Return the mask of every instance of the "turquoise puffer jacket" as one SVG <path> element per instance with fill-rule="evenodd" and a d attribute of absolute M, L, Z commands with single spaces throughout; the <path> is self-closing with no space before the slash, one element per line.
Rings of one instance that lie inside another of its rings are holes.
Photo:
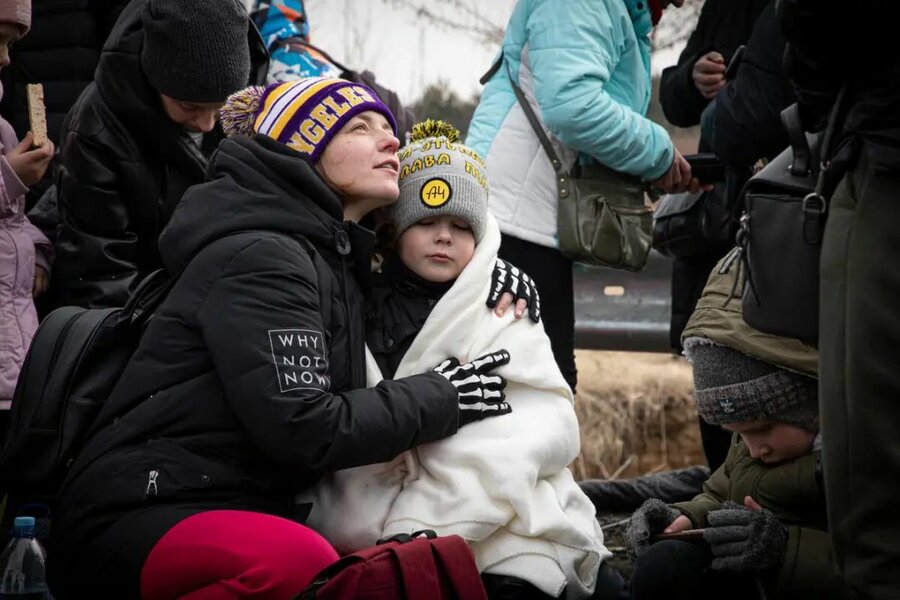
<path fill-rule="evenodd" d="M 651 19 L 647 0 L 519 0 L 511 16 L 502 46 L 504 65 L 487 84 L 472 121 L 466 143 L 487 159 L 492 209 L 504 233 L 545 246 L 556 247 L 556 220 L 557 196 L 553 169 L 515 98 L 505 66 L 529 98 L 567 167 L 589 157 L 607 166 L 651 180 L 662 176 L 672 163 L 674 149 L 666 130 L 645 118 L 650 99 L 650 44 Z"/>

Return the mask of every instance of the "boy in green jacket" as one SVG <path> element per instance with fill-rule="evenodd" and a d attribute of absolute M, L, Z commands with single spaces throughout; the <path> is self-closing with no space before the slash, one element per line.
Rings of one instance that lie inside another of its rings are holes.
<path fill-rule="evenodd" d="M 633 598 L 686 598 L 727 597 L 731 599 L 782 598 L 844 598 L 849 596 L 835 569 L 828 534 L 820 464 L 821 444 L 817 406 L 817 350 L 796 340 L 761 333 L 744 323 L 741 313 L 742 290 L 734 288 L 735 269 L 728 270 L 727 257 L 715 268 L 682 336 L 683 346 L 693 365 L 697 409 L 704 420 L 733 433 L 731 448 L 724 464 L 704 483 L 703 492 L 690 501 L 669 506 L 656 499 L 647 500 L 633 515 L 626 535 L 631 552 L 638 557 L 631 587 Z M 651 543 L 654 535 L 691 529 L 705 529 L 697 541 L 667 540 Z"/>

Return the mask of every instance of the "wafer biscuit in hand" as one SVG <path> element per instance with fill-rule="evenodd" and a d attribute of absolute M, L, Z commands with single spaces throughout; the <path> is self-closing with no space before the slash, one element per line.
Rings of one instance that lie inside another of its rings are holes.
<path fill-rule="evenodd" d="M 35 147 L 41 147 L 48 141 L 47 131 L 46 111 L 44 101 L 44 93 L 42 84 L 27 84 L 26 90 L 30 127 L 33 137 L 33 143 Z"/>

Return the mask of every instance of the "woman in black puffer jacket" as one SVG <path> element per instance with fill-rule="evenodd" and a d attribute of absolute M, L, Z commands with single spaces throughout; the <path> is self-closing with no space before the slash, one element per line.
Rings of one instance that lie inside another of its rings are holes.
<path fill-rule="evenodd" d="M 373 234 L 356 223 L 371 210 L 397 200 L 398 147 L 392 115 L 370 89 L 341 79 L 313 79 L 247 90 L 231 99 L 224 123 L 230 131 L 257 135 L 225 140 L 211 163 L 208 182 L 189 190 L 160 238 L 160 253 L 167 270 L 181 275 L 151 322 L 64 484 L 51 540 L 50 576 L 56 598 L 214 598 L 216 591 L 238 598 L 293 598 L 336 554 L 325 541 L 303 525 L 307 507 L 293 505 L 293 497 L 329 471 L 389 460 L 414 446 L 446 437 L 473 420 L 506 412 L 502 378 L 488 376 L 509 357 L 500 353 L 474 365 L 412 376 L 365 389 L 363 289 L 370 270 Z M 465 394 L 478 397 L 479 411 L 463 400 Z"/>

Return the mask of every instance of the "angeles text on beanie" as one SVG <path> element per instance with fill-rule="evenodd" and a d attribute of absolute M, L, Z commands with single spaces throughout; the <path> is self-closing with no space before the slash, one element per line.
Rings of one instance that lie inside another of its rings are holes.
<path fill-rule="evenodd" d="M 399 151 L 400 165 L 400 197 L 388 210 L 388 217 L 394 222 L 396 236 L 417 222 L 428 217 L 451 215 L 465 220 L 472 228 L 476 243 L 482 239 L 487 218 L 488 188 L 485 162 L 477 153 L 459 142 L 459 131 L 446 123 L 429 119 L 412 127 L 412 141 Z"/>
<path fill-rule="evenodd" d="M 222 102 L 232 93 L 248 84 L 251 64 L 248 34 L 250 25 L 249 16 L 237 0 L 148 0 L 142 16 L 144 39 L 141 55 L 141 67 L 151 86 L 158 92 L 175 99 L 188 102 Z"/>
<path fill-rule="evenodd" d="M 260 134 L 270 137 L 301 153 L 312 163 L 316 163 L 332 137 L 355 115 L 368 111 L 374 111 L 383 115 L 391 125 L 395 135 L 397 130 L 395 119 L 389 109 L 369 87 L 338 78 L 307 78 L 291 82 L 270 84 L 266 87 L 252 87 L 241 90 L 230 97 L 220 113 L 224 130 L 229 136 Z"/>

